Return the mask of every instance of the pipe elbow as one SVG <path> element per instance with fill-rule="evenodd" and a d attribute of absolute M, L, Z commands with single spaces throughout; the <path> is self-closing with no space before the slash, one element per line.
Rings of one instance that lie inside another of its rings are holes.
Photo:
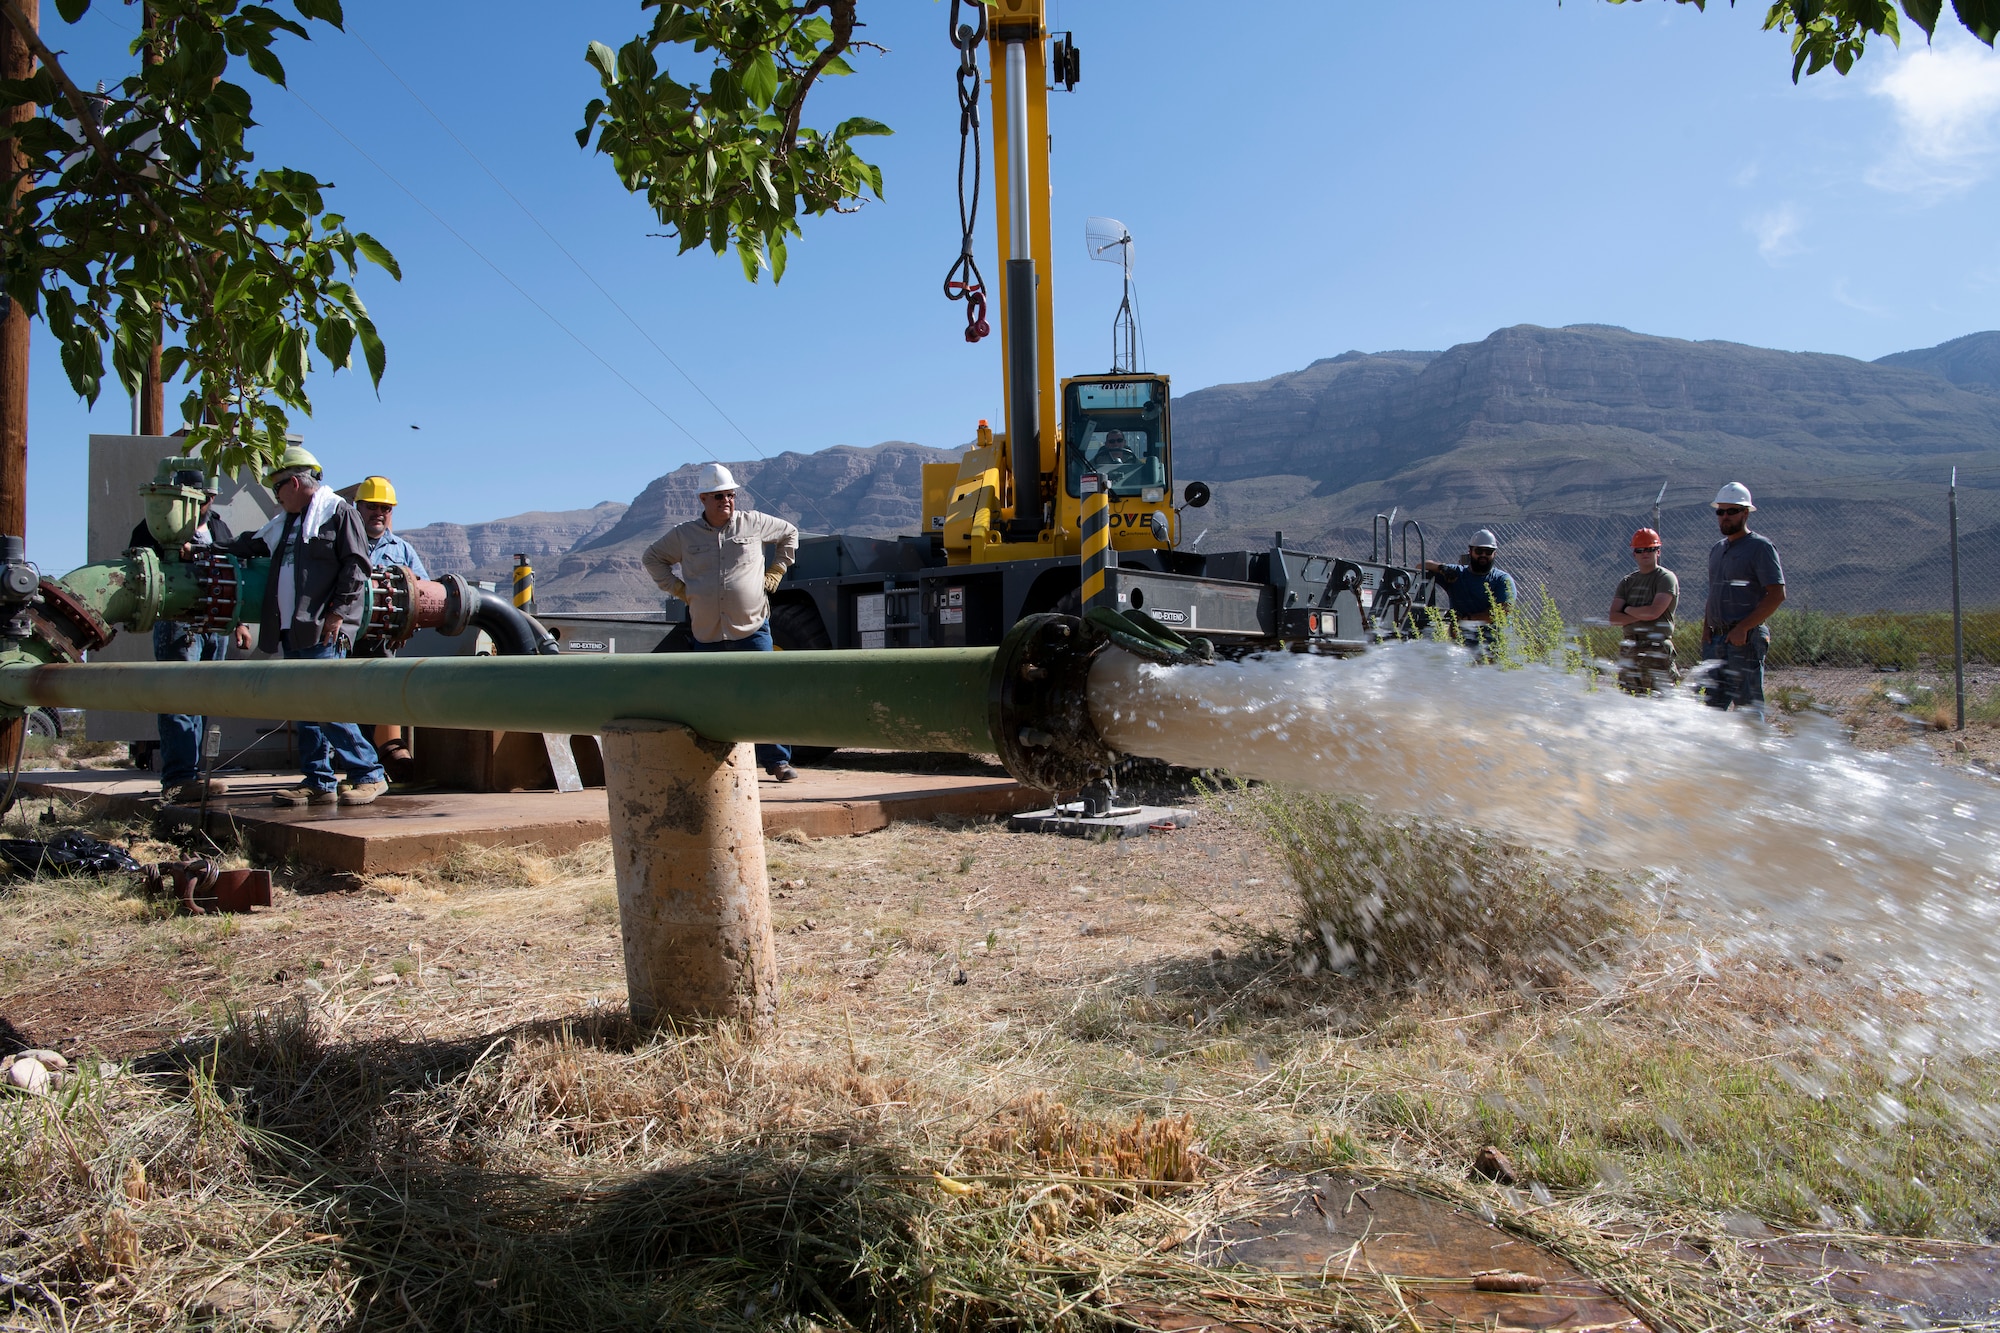
<path fill-rule="evenodd" d="M 499 655 L 510 656 L 557 655 L 561 651 L 554 637 L 535 620 L 496 592 L 476 588 L 477 597 L 472 607 L 468 625 L 488 633 Z"/>

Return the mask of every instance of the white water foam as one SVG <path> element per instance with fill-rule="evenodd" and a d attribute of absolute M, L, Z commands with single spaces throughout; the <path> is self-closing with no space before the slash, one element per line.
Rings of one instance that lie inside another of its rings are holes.
<path fill-rule="evenodd" d="M 1965 1054 L 2000 1048 L 2000 832 L 2000 790 L 1990 778 L 1920 758 L 1856 750 L 1831 720 L 1812 717 L 1789 735 L 1745 717 L 1706 708 L 1690 697 L 1636 698 L 1553 669 L 1476 667 L 1449 645 L 1413 642 L 1344 660 L 1288 654 L 1198 668 L 1162 668 L 1113 649 L 1092 668 L 1089 703 L 1101 734 L 1113 750 L 1315 790 L 1356 795 L 1381 814 L 1442 819 L 1487 828 L 1609 868 L 1662 870 L 1748 938 L 1806 951 L 1837 939 L 1926 997 L 1943 1043 Z"/>

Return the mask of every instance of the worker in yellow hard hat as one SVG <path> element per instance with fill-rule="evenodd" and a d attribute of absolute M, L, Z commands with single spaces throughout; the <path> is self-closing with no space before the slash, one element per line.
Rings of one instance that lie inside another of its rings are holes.
<path fill-rule="evenodd" d="M 429 575 L 419 554 L 407 541 L 392 532 L 393 514 L 397 501 L 396 489 L 387 477 L 372 475 L 362 481 L 356 491 L 355 502 L 362 518 L 366 534 L 371 544 L 371 562 L 377 568 L 399 565 L 409 567 L 418 578 L 428 579 Z"/>
<path fill-rule="evenodd" d="M 371 562 L 376 569 L 405 565 L 417 578 L 430 578 L 419 553 L 403 538 L 392 532 L 393 512 L 398 500 L 396 490 L 388 477 L 373 475 L 364 478 L 355 491 L 355 499 L 370 546 Z M 414 758 L 399 724 L 378 724 L 373 728 L 372 739 L 386 771 L 396 781 L 407 781 L 414 776 Z M 394 654 L 392 649 L 380 648 L 372 655 L 385 656 Z"/>

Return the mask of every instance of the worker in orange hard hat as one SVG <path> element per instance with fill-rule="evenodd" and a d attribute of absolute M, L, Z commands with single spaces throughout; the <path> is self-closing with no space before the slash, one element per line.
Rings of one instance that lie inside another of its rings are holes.
<path fill-rule="evenodd" d="M 1678 598 L 1678 580 L 1674 572 L 1660 564 L 1662 546 L 1660 534 L 1649 526 L 1634 533 L 1630 546 L 1637 567 L 1617 584 L 1609 614 L 1610 623 L 1623 629 L 1618 662 L 1620 687 L 1632 694 L 1659 694 L 1677 678 L 1673 640 L 1673 614 Z"/>

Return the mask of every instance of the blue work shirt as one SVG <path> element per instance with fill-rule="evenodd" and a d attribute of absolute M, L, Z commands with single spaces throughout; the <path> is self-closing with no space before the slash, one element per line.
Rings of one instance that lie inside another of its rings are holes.
<path fill-rule="evenodd" d="M 1461 619 L 1471 617 L 1488 618 L 1496 606 L 1511 606 L 1515 596 L 1514 582 L 1509 574 L 1496 567 L 1482 576 L 1468 565 L 1441 565 L 1439 572 L 1452 574 L 1452 580 L 1447 583 L 1440 581 L 1448 596 L 1451 612 Z"/>
<path fill-rule="evenodd" d="M 1758 607 L 1768 586 L 1783 585 L 1785 580 L 1776 547 L 1760 534 L 1747 531 L 1736 540 L 1720 539 L 1709 552 L 1709 583 L 1704 615 L 1707 632 L 1719 637 Z M 1768 625 L 1761 625 L 1751 632 L 1754 637 L 1769 639 Z"/>
<path fill-rule="evenodd" d="M 371 565 L 381 568 L 393 565 L 406 565 L 419 578 L 429 580 L 429 575 L 420 556 L 410 544 L 392 531 L 387 531 L 370 546 Z"/>

